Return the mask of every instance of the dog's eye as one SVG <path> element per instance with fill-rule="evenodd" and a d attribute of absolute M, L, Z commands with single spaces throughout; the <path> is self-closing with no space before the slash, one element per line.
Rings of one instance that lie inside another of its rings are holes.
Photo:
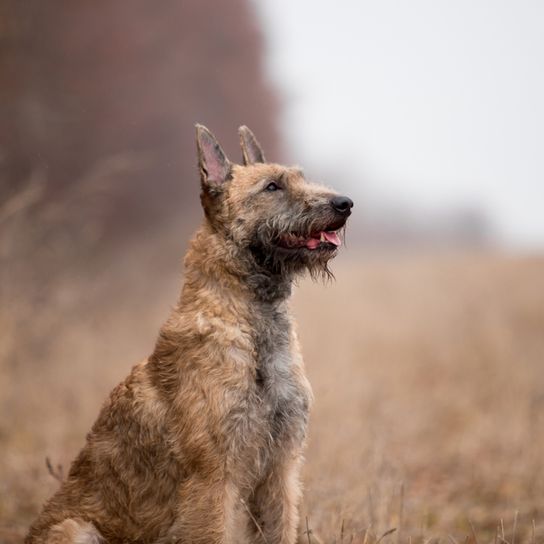
<path fill-rule="evenodd" d="M 280 188 L 277 183 L 273 182 L 271 182 L 266 186 L 265 190 L 270 192 L 280 190 Z"/>

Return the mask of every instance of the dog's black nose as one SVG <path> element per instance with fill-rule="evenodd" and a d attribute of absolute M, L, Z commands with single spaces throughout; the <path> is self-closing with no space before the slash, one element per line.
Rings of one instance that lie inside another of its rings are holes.
<path fill-rule="evenodd" d="M 330 201 L 333 208 L 338 212 L 345 215 L 349 215 L 353 206 L 353 201 L 349 198 L 345 196 L 337 196 L 333 198 Z"/>

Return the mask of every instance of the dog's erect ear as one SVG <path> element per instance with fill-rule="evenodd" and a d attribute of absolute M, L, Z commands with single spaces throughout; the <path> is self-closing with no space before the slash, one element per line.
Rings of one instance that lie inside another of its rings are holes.
<path fill-rule="evenodd" d="M 240 143 L 242 150 L 244 165 L 247 165 L 257 163 L 264 163 L 266 162 L 264 154 L 259 143 L 252 132 L 247 126 L 244 125 L 239 128 Z"/>
<path fill-rule="evenodd" d="M 201 179 L 203 186 L 218 186 L 230 179 L 231 169 L 231 164 L 222 149 L 214 135 L 203 125 L 195 124 L 198 158 L 198 163 Z"/>

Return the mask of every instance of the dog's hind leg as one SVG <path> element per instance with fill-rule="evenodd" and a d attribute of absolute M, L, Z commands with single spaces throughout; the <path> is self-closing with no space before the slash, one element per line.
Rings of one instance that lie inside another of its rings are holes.
<path fill-rule="evenodd" d="M 44 544 L 102 544 L 104 540 L 101 535 L 92 523 L 78 519 L 68 518 L 50 528 L 44 541 Z"/>

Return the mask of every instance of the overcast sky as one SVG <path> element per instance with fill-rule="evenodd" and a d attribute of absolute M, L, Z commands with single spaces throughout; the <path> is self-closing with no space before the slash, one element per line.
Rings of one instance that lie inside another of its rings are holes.
<path fill-rule="evenodd" d="M 375 0 L 253 0 L 266 31 L 268 73 L 284 99 L 282 134 L 291 158 L 302 165 L 329 172 L 341 162 L 343 171 L 336 169 L 352 193 L 405 202 L 423 209 L 438 210 L 453 204 L 482 207 L 506 245 L 544 249 L 544 2 L 539 0 L 413 0 L 409 1 Z"/>

